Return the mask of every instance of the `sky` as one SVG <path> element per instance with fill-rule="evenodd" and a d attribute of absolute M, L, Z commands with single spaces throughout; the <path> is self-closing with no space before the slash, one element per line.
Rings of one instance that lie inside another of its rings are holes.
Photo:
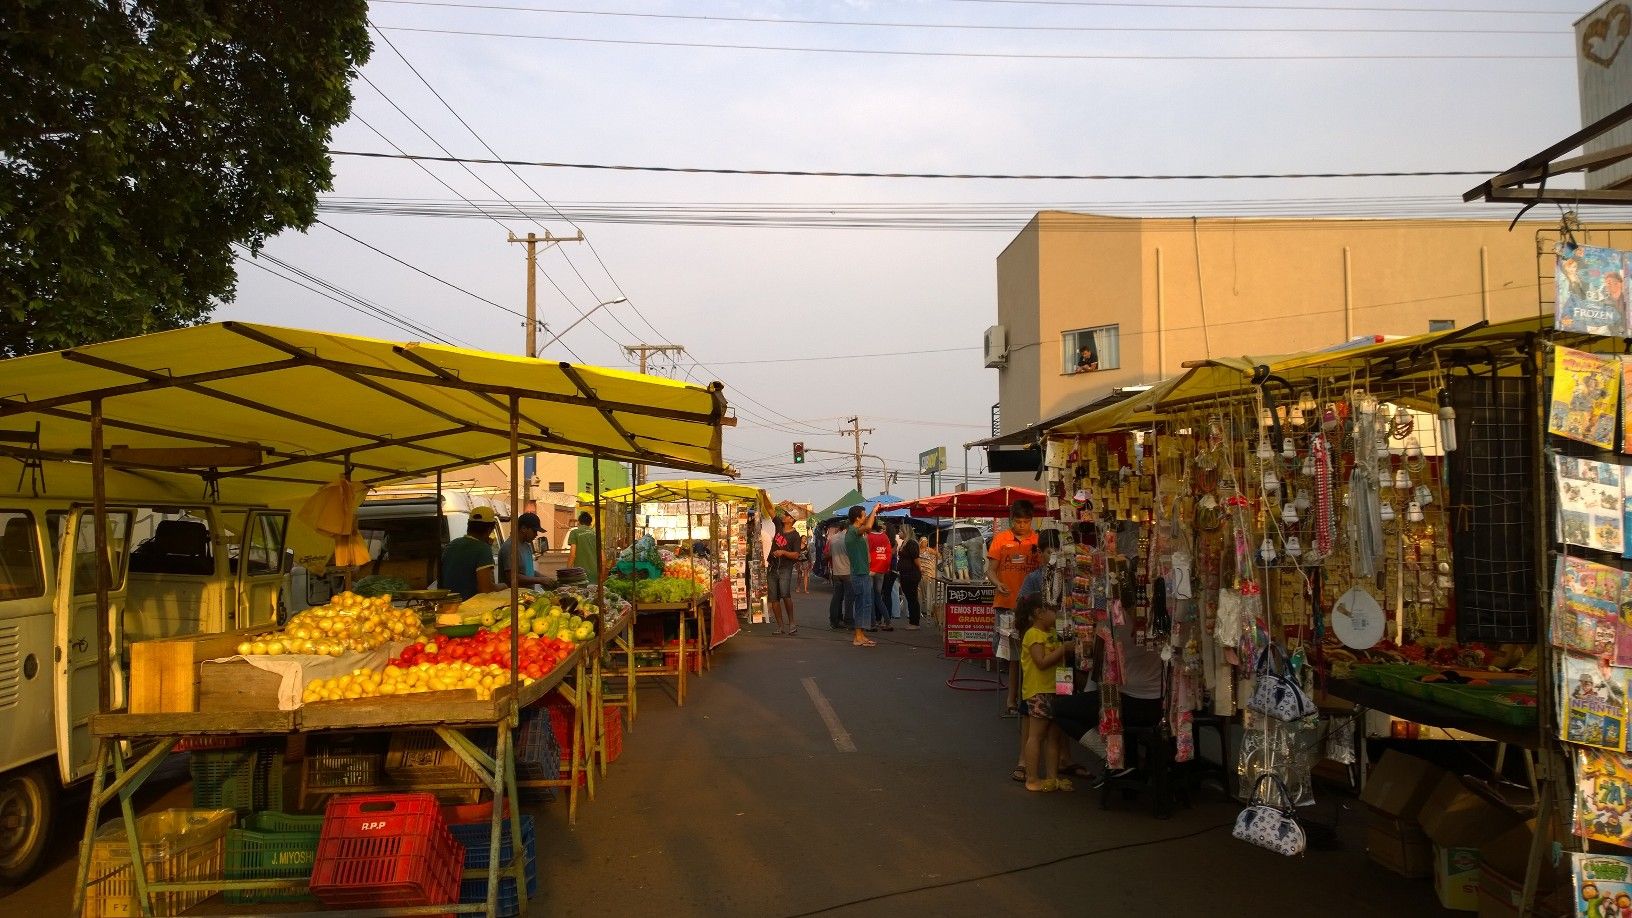
<path fill-rule="evenodd" d="M 354 117 L 336 131 L 330 149 L 501 158 L 562 163 L 785 170 L 1034 174 L 1182 174 L 1500 170 L 1580 127 L 1571 26 L 1589 5 L 1545 0 L 1292 0 L 1104 3 L 1093 0 L 848 0 L 709 2 L 650 0 L 372 0 L 375 52 L 354 85 Z M 338 156 L 318 226 L 271 239 L 265 253 L 388 310 L 394 321 L 292 284 L 277 265 L 241 266 L 238 296 L 214 316 L 407 340 L 429 337 L 500 352 L 524 350 L 525 247 L 506 243 L 507 233 L 576 232 L 559 214 L 599 213 L 615 221 L 577 219 L 590 244 L 564 243 L 541 255 L 538 303 L 547 341 L 601 302 L 628 299 L 596 309 L 542 356 L 608 366 L 630 366 L 621 344 L 680 343 L 686 356 L 654 367 L 662 375 L 723 383 L 740 421 L 724 435 L 727 460 L 776 497 L 827 505 L 850 488 L 850 440 L 836 433 L 853 416 L 872 429 L 864 447 L 900 476 L 889 489 L 908 498 L 929 492 L 916 474 L 918 453 L 942 445 L 961 481 L 965 443 L 988 434 L 998 378 L 981 364 L 981 334 L 996 319 L 996 257 L 1035 209 L 1202 215 L 1245 207 L 1311 207 L 1328 213 L 1464 213 L 1458 197 L 1477 177 L 1237 181 L 1002 181 L 718 175 L 426 163 Z M 886 204 L 912 215 L 907 228 L 780 226 L 767 207 L 849 215 Z M 382 201 L 454 204 L 469 217 L 402 215 Z M 726 205 L 748 208 L 756 226 L 719 225 Z M 342 232 L 466 291 L 455 290 L 345 237 Z M 881 491 L 880 462 L 867 460 L 866 493 Z M 1005 205 L 978 222 L 958 217 L 975 205 Z M 994 483 L 971 452 L 972 487 Z M 794 440 L 813 451 L 803 467 L 791 464 Z"/>

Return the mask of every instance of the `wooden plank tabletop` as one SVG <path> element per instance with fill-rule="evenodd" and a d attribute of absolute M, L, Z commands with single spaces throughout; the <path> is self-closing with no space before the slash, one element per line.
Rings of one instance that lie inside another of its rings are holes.
<path fill-rule="evenodd" d="M 471 689 L 309 703 L 294 711 L 217 712 L 182 712 L 151 714 L 108 713 L 92 715 L 91 725 L 93 736 L 127 738 L 179 735 L 256 735 L 354 729 L 418 728 L 439 726 L 490 725 L 509 715 L 518 707 L 532 706 L 573 674 L 592 646 L 588 643 L 581 645 L 546 676 L 522 687 L 513 697 L 506 685 L 486 701 L 478 700 Z"/>

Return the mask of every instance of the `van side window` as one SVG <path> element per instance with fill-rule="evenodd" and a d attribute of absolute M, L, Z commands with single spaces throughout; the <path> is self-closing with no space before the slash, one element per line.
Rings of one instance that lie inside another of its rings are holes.
<path fill-rule="evenodd" d="M 38 597 L 44 595 L 44 583 L 36 525 L 33 515 L 26 511 L 0 509 L 0 600 L 8 600 Z"/>
<path fill-rule="evenodd" d="M 161 518 L 157 520 L 151 536 L 141 541 L 131 553 L 130 568 L 132 572 L 210 576 L 215 573 L 212 538 L 208 525 L 205 520 L 182 515 L 178 518 Z"/>

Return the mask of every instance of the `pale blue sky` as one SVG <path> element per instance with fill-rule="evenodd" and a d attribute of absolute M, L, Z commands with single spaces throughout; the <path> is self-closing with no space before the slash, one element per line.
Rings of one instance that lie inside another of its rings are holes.
<path fill-rule="evenodd" d="M 376 25 L 625 40 L 1007 54 L 1248 55 L 1257 60 L 1038 60 L 867 55 L 582 43 L 389 31 L 388 36 L 465 119 L 505 158 L 564 162 L 865 171 L 1180 173 L 1501 169 L 1579 127 L 1571 23 L 1589 8 L 1550 0 L 1352 0 L 1331 6 L 1470 7 L 1558 11 L 1523 15 L 1115 7 L 920 0 L 683 3 L 658 0 L 491 0 L 491 5 L 693 15 L 1032 26 L 1153 27 L 1160 32 L 986 31 L 678 21 L 373 3 Z M 995 372 L 980 367 L 980 332 L 995 319 L 995 258 L 1023 220 L 988 231 L 863 230 L 583 224 L 603 259 L 645 319 L 717 372 L 681 364 L 680 375 L 722 379 L 743 420 L 726 438 L 728 457 L 753 475 L 788 475 L 790 442 L 844 450 L 836 425 L 853 413 L 878 430 L 868 445 L 895 467 L 940 444 L 961 469 L 961 443 L 983 434 L 996 393 Z M 1447 208 L 1476 178 L 1228 182 L 1017 182 L 748 177 L 520 169 L 552 202 L 856 202 L 1076 204 L 1439 195 Z M 269 253 L 463 342 L 493 350 L 521 350 L 520 320 L 435 284 L 325 229 L 276 238 Z M 481 295 L 520 310 L 524 293 L 523 251 L 487 220 L 332 214 L 333 225 Z M 237 301 L 216 316 L 399 338 L 412 336 L 246 267 Z M 456 155 L 487 154 L 381 40 L 365 75 Z M 450 199 L 455 197 L 411 163 L 338 158 L 335 196 Z M 559 330 L 596 302 L 619 295 L 583 245 L 567 248 L 589 289 L 556 252 L 542 262 L 577 308 L 540 279 L 540 316 Z M 611 306 L 563 339 L 588 363 L 626 365 L 613 341 L 658 337 L 627 305 Z M 355 113 L 410 153 L 438 150 L 369 85 L 357 83 Z M 774 495 L 826 504 L 849 485 L 837 478 L 770 483 Z M 748 360 L 968 347 L 967 351 L 832 362 L 735 363 Z M 386 151 L 389 146 L 355 118 L 336 133 L 336 149 Z M 501 166 L 473 168 L 517 204 L 538 200 Z M 428 167 L 469 198 L 495 197 L 456 165 Z M 1335 60 L 1332 55 L 1498 54 L 1495 60 Z M 1191 31 L 1216 28 L 1429 29 L 1429 33 Z M 498 206 L 492 212 L 520 234 L 540 227 Z M 1476 29 L 1537 30 L 1544 34 L 1472 34 Z M 917 495 L 917 481 L 903 477 L 895 493 Z M 812 461 L 806 472 L 843 464 Z"/>

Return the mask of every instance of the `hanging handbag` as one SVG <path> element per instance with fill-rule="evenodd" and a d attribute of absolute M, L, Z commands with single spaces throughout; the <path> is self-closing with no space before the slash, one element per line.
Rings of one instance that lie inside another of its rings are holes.
<path fill-rule="evenodd" d="M 1289 795 L 1279 777 L 1268 772 L 1259 776 L 1248 804 L 1238 815 L 1232 831 L 1232 837 L 1289 857 L 1305 854 L 1307 842 L 1304 831 L 1295 818 Z M 1271 782 L 1283 801 L 1280 806 L 1272 805 L 1262 796 L 1266 781 Z"/>
<path fill-rule="evenodd" d="M 1313 701 L 1298 683 L 1280 646 L 1271 641 L 1258 657 L 1256 669 L 1256 685 L 1247 705 L 1249 709 L 1285 722 L 1292 722 L 1315 714 L 1317 709 Z"/>

